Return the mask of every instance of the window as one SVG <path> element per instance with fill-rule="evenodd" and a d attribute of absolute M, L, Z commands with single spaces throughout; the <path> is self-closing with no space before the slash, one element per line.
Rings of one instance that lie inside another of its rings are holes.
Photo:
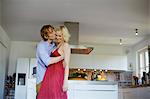
<path fill-rule="evenodd" d="M 149 71 L 149 60 L 148 49 L 144 49 L 144 50 L 138 52 L 138 56 L 139 56 L 138 60 L 139 66 L 139 72 L 138 70 L 140 78 L 143 76 L 143 72 L 144 72 L 148 73 Z"/>

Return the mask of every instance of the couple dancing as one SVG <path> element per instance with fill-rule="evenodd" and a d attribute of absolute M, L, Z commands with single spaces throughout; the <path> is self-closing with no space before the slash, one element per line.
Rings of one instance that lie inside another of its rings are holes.
<path fill-rule="evenodd" d="M 37 87 L 36 85 L 37 93 L 37 99 L 67 99 L 68 80 L 69 71 L 69 67 L 70 53 L 70 48 L 68 42 L 70 35 L 66 27 L 62 26 L 55 30 L 53 26 L 51 25 L 44 25 L 41 29 L 41 36 L 43 40 L 38 44 L 37 49 L 36 55 L 37 59 L 37 65 L 38 63 L 37 70 Z"/>

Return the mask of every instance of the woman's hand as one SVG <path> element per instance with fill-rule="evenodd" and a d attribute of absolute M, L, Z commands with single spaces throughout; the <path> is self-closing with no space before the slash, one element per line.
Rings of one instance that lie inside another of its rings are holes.
<path fill-rule="evenodd" d="M 65 68 L 67 64 L 66 63 L 64 59 L 63 64 L 64 69 Z"/>
<path fill-rule="evenodd" d="M 66 92 L 68 89 L 68 80 L 64 80 L 63 87 L 63 92 Z"/>

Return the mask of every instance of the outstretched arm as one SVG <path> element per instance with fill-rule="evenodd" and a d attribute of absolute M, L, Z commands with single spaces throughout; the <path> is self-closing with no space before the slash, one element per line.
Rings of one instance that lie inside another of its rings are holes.
<path fill-rule="evenodd" d="M 68 83 L 69 69 L 70 55 L 71 51 L 70 53 L 70 48 L 68 43 L 65 43 L 64 46 L 64 60 L 65 64 L 64 68 L 65 68 L 64 78 L 63 91 L 67 91 L 68 87 Z"/>

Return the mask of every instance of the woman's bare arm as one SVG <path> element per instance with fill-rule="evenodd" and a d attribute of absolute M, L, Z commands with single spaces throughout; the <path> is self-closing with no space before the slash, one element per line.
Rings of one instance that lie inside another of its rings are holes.
<path fill-rule="evenodd" d="M 66 91 L 67 91 L 68 87 L 68 81 L 69 71 L 69 67 L 70 57 L 71 51 L 68 43 L 65 43 L 63 48 L 64 50 L 64 57 L 65 67 L 64 65 L 65 70 L 64 77 L 64 81 L 63 90 Z"/>

